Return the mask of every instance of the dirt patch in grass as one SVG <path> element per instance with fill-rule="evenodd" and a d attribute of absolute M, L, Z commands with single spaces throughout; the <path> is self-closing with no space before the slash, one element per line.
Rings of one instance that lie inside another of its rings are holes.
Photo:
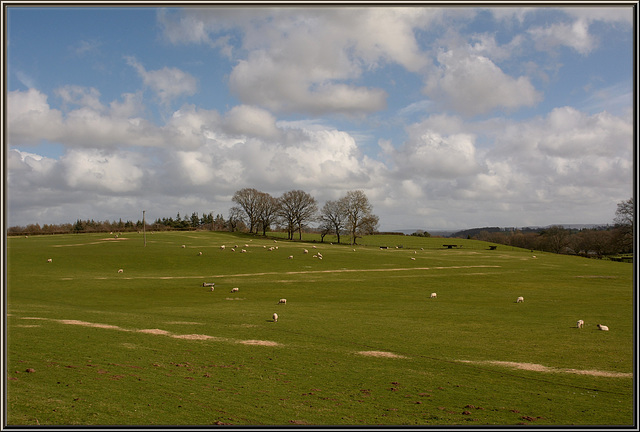
<path fill-rule="evenodd" d="M 124 331 L 129 331 L 127 330 L 114 325 L 103 324 L 86 322 L 77 320 L 57 320 L 60 322 L 64 324 L 79 325 L 89 327 L 101 328 L 106 329 L 112 329 Z"/>
<path fill-rule="evenodd" d="M 140 329 L 142 330 L 137 330 L 137 332 L 149 334 L 162 335 L 168 335 L 171 333 L 167 331 L 159 329 Z"/>
<path fill-rule="evenodd" d="M 238 342 L 239 343 L 247 345 L 272 346 L 281 346 L 281 344 L 273 341 L 259 340 L 243 340 Z"/>
<path fill-rule="evenodd" d="M 179 335 L 175 334 L 177 335 L 171 335 L 171 337 L 179 339 L 197 340 L 218 339 L 220 339 L 212 336 L 211 336 L 200 334 L 191 334 Z"/>
<path fill-rule="evenodd" d="M 363 355 L 376 357 L 395 358 L 407 358 L 407 357 L 389 352 L 379 351 L 359 351 L 358 354 Z"/>
<path fill-rule="evenodd" d="M 584 370 L 561 368 L 548 367 L 543 365 L 530 363 L 509 362 L 505 361 L 480 361 L 458 360 L 461 362 L 479 364 L 487 364 L 506 367 L 523 370 L 550 373 L 566 373 L 586 375 L 606 377 L 626 378 L 630 378 L 634 375 L 630 373 L 613 372 L 594 370 Z"/>

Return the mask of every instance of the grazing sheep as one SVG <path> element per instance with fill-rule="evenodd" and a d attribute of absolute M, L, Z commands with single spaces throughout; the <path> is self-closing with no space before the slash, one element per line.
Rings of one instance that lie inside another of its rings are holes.
<path fill-rule="evenodd" d="M 120 273 L 123 273 L 123 269 L 120 269 L 116 272 Z"/>
<path fill-rule="evenodd" d="M 199 251 L 198 256 L 201 256 L 202 254 L 202 252 L 200 252 Z"/>
<path fill-rule="evenodd" d="M 50 258 L 46 260 L 48 261 L 46 262 L 51 263 L 52 261 L 52 259 Z"/>
<path fill-rule="evenodd" d="M 224 250 L 225 249 L 225 245 L 223 245 L 219 247 L 221 248 L 219 249 Z"/>
<path fill-rule="evenodd" d="M 524 298 L 521 296 L 517 298 L 516 302 L 519 303 L 524 301 Z"/>
<path fill-rule="evenodd" d="M 437 293 L 433 292 L 435 293 L 431 293 L 430 298 L 437 298 Z"/>
<path fill-rule="evenodd" d="M 323 258 L 323 257 L 319 255 L 318 258 L 320 260 L 324 259 Z"/>
<path fill-rule="evenodd" d="M 232 288 L 231 292 L 238 292 L 239 290 L 239 288 L 237 287 L 233 287 L 235 288 Z"/>
<path fill-rule="evenodd" d="M 186 248 L 186 245 L 182 244 L 184 245 L 181 245 L 181 248 Z"/>
<path fill-rule="evenodd" d="M 533 258 L 535 258 L 533 259 L 537 258 L 534 254 L 532 257 Z"/>
<path fill-rule="evenodd" d="M 211 285 L 210 291 L 213 292 L 214 291 L 214 287 L 212 286 Z"/>
<path fill-rule="evenodd" d="M 311 247 L 315 249 L 317 247 L 314 245 Z"/>
<path fill-rule="evenodd" d="M 413 257 L 409 258 L 412 260 L 416 260 L 417 259 Z"/>
<path fill-rule="evenodd" d="M 306 249 L 304 249 L 304 254 L 308 254 L 310 252 Z"/>
<path fill-rule="evenodd" d="M 241 253 L 246 253 L 247 252 L 244 248 L 243 250 L 242 248 Z"/>
<path fill-rule="evenodd" d="M 277 313 L 274 313 L 272 317 L 274 322 L 277 322 L 278 321 L 278 317 Z"/>
<path fill-rule="evenodd" d="M 231 251 L 234 252 L 235 252 L 235 248 L 232 248 Z"/>
<path fill-rule="evenodd" d="M 322 258 L 324 256 L 320 253 L 317 254 L 319 258 Z"/>
<path fill-rule="evenodd" d="M 577 328 L 583 328 L 584 322 L 583 320 L 578 320 L 577 323 Z"/>
<path fill-rule="evenodd" d="M 212 287 L 216 284 L 214 283 L 209 283 L 203 282 L 202 286 L 205 287 Z"/>
<path fill-rule="evenodd" d="M 286 304 L 287 300 L 283 298 L 284 299 L 280 299 L 278 303 L 279 304 Z"/>
<path fill-rule="evenodd" d="M 605 331 L 609 331 L 609 330 L 608 326 L 599 324 L 597 324 L 597 326 L 600 330 Z"/>
<path fill-rule="evenodd" d="M 243 245 L 246 247 L 249 247 L 249 245 L 247 244 Z"/>
<path fill-rule="evenodd" d="M 295 258 L 291 255 L 287 257 L 289 258 L 287 259 L 291 259 Z"/>

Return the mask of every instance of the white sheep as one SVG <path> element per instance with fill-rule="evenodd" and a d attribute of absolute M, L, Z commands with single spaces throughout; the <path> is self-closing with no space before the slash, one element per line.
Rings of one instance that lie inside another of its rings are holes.
<path fill-rule="evenodd" d="M 322 258 L 324 256 L 320 253 L 317 254 L 319 258 Z"/>
<path fill-rule="evenodd" d="M 291 255 L 287 257 L 289 258 L 287 259 L 291 259 L 295 258 Z"/>
<path fill-rule="evenodd" d="M 232 288 L 231 292 L 238 292 L 239 290 L 239 288 L 237 287 L 233 287 L 235 288 Z"/>
<path fill-rule="evenodd" d="M 277 322 L 278 320 L 278 314 L 276 313 L 274 313 L 272 317 L 274 322 Z"/>
<path fill-rule="evenodd" d="M 583 328 L 584 322 L 583 320 L 578 320 L 577 323 L 577 328 Z"/>
<path fill-rule="evenodd" d="M 597 324 L 597 326 L 600 330 L 605 331 L 609 331 L 609 330 L 608 326 L 599 324 Z"/>
<path fill-rule="evenodd" d="M 247 252 L 244 248 L 243 250 L 242 248 L 241 253 L 246 253 Z"/>
<path fill-rule="evenodd" d="M 246 244 L 243 246 L 248 247 L 249 247 L 249 244 Z"/>
<path fill-rule="evenodd" d="M 50 258 L 46 260 L 48 261 L 46 262 L 51 263 L 52 261 L 52 259 Z"/>
<path fill-rule="evenodd" d="M 286 304 L 287 300 L 283 298 L 284 299 L 280 299 L 278 303 L 279 304 Z"/>
<path fill-rule="evenodd" d="M 213 292 L 214 291 L 214 287 L 212 286 L 211 285 L 210 291 Z"/>
<path fill-rule="evenodd" d="M 198 256 L 201 256 L 202 254 L 202 252 L 198 252 Z"/>
<path fill-rule="evenodd" d="M 517 298 L 516 302 L 519 303 L 524 301 L 524 298 L 521 296 Z"/>
<path fill-rule="evenodd" d="M 184 245 L 181 245 L 181 248 L 186 248 L 186 245 L 182 244 Z"/>
<path fill-rule="evenodd" d="M 416 259 L 417 258 L 411 257 L 410 259 L 415 261 Z"/>
<path fill-rule="evenodd" d="M 435 293 L 431 293 L 430 298 L 437 298 L 437 293 L 433 292 Z"/>
<path fill-rule="evenodd" d="M 306 249 L 304 249 L 304 254 L 308 254 L 310 252 Z"/>
<path fill-rule="evenodd" d="M 223 245 L 219 247 L 221 248 L 219 249 L 224 250 L 225 249 L 225 245 Z"/>
<path fill-rule="evenodd" d="M 120 269 L 116 272 L 120 273 L 123 273 L 123 269 Z"/>

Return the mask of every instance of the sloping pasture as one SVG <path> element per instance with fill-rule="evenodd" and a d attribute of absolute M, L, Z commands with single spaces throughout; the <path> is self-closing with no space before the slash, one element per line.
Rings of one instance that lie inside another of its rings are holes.
<path fill-rule="evenodd" d="M 446 239 L 388 236 L 364 237 L 357 246 L 278 240 L 238 234 L 201 232 L 177 233 L 147 233 L 146 248 L 141 234 L 125 234 L 118 239 L 102 234 L 9 238 L 7 244 L 6 330 L 7 418 L 8 425 L 201 425 L 224 424 L 261 425 L 631 425 L 634 421 L 634 308 L 632 265 L 527 251 L 468 240 L 455 240 L 462 248 L 445 249 Z M 598 331 L 597 323 L 609 325 L 610 332 Z M 575 328 L 578 318 L 586 321 L 583 329 Z M 214 292 L 201 284 L 215 282 Z"/>

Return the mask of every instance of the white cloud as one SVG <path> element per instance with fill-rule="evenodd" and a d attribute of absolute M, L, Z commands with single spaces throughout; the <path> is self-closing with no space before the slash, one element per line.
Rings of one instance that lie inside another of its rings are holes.
<path fill-rule="evenodd" d="M 409 138 L 398 150 L 387 147 L 386 153 L 393 160 L 397 174 L 403 178 L 452 179 L 471 175 L 478 172 L 479 167 L 476 157 L 476 152 L 474 143 L 475 137 L 469 134 L 454 134 L 445 136 L 427 127 L 423 124 L 415 124 L 408 128 Z"/>
<path fill-rule="evenodd" d="M 19 91 L 13 91 L 8 93 L 7 100 L 7 127 L 9 138 L 9 142 L 13 145 L 21 144 L 25 143 L 30 144 L 35 144 L 39 142 L 43 139 L 48 139 L 54 141 L 60 137 L 62 126 L 62 114 L 60 111 L 51 109 L 47 101 L 47 96 L 35 89 L 30 89 L 25 92 Z"/>
<path fill-rule="evenodd" d="M 433 99 L 441 101 L 444 105 L 467 115 L 474 115 L 486 113 L 496 109 L 514 110 L 523 106 L 533 106 L 542 99 L 542 95 L 535 89 L 527 77 L 521 76 L 516 79 L 507 75 L 489 59 L 483 56 L 467 53 L 465 49 L 441 50 L 437 56 L 440 66 L 428 76 L 423 92 Z"/>
<path fill-rule="evenodd" d="M 225 124 L 231 134 L 240 135 L 258 136 L 270 139 L 278 137 L 280 133 L 276 126 L 276 118 L 269 112 L 263 109 L 253 106 L 241 105 L 232 108 L 226 115 Z"/>
<path fill-rule="evenodd" d="M 536 48 L 544 51 L 552 49 L 558 46 L 567 46 L 574 49 L 581 54 L 585 55 L 588 54 L 597 47 L 597 41 L 589 32 L 589 24 L 584 20 L 579 19 L 571 23 L 558 23 L 545 27 L 535 27 L 528 30 L 535 43 Z"/>
<path fill-rule="evenodd" d="M 177 16 L 165 13 L 158 16 L 165 34 L 172 42 L 204 43 L 211 44 L 215 35 L 238 29 L 242 39 L 241 46 L 246 55 L 239 58 L 229 78 L 230 88 L 245 104 L 262 106 L 278 112 L 305 112 L 317 115 L 330 112 L 357 115 L 385 109 L 387 94 L 381 89 L 349 84 L 343 81 L 359 78 L 365 70 L 377 69 L 383 63 L 396 63 L 413 72 L 419 71 L 430 63 L 428 58 L 421 50 L 415 36 L 416 29 L 425 28 L 437 17 L 442 15 L 442 10 L 422 8 L 322 8 L 311 11 L 300 8 L 286 9 L 251 9 L 247 11 L 218 9 L 189 11 Z"/>
<path fill-rule="evenodd" d="M 59 160 L 64 170 L 64 177 L 69 187 L 75 190 L 94 191 L 113 193 L 128 193 L 140 189 L 140 183 L 144 171 L 138 166 L 141 162 L 135 154 L 122 152 L 112 154 L 94 149 L 71 150 Z"/>
<path fill-rule="evenodd" d="M 190 96 L 196 93 L 197 89 L 197 79 L 188 73 L 176 68 L 165 67 L 159 70 L 147 71 L 141 63 L 137 61 L 134 57 L 129 56 L 125 58 L 130 66 L 134 67 L 142 79 L 144 84 L 153 90 L 158 96 L 162 104 L 166 105 L 176 98 L 183 96 Z"/>

